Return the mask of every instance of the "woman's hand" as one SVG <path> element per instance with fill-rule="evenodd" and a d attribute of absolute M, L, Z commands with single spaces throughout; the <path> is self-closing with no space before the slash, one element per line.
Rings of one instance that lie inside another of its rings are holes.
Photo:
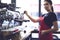
<path fill-rule="evenodd" d="M 46 35 L 47 33 L 47 31 L 46 30 L 42 30 L 41 33 L 41 35 Z"/>
<path fill-rule="evenodd" d="M 27 11 L 23 11 L 25 12 L 23 13 L 27 15 L 28 14 Z"/>

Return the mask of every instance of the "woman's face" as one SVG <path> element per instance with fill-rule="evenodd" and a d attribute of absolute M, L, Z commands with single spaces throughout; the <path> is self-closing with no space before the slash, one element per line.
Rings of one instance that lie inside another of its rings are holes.
<path fill-rule="evenodd" d="M 51 5 L 46 1 L 44 1 L 44 8 L 48 11 L 52 10 L 51 9 Z"/>

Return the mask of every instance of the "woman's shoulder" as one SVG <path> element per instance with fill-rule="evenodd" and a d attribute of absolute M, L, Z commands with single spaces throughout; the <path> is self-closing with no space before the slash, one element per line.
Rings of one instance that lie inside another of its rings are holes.
<path fill-rule="evenodd" d="M 54 15 L 56 14 L 53 12 L 48 13 Z"/>
<path fill-rule="evenodd" d="M 50 12 L 49 15 L 51 16 L 55 16 L 57 15 L 53 12 Z"/>

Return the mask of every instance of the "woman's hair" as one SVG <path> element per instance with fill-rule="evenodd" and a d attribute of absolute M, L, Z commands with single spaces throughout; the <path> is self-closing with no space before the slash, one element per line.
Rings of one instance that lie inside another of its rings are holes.
<path fill-rule="evenodd" d="M 51 5 L 52 5 L 52 1 L 50 0 L 43 0 L 46 1 Z M 51 8 L 52 12 L 54 12 L 53 5 Z"/>

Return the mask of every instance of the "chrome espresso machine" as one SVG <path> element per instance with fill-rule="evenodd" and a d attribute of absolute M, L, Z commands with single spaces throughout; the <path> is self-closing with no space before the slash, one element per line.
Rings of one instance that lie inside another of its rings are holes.
<path fill-rule="evenodd" d="M 5 6 L 5 4 L 1 6 L 0 11 L 0 40 L 11 40 L 9 39 L 14 40 L 20 40 L 20 29 L 19 29 L 23 22 L 26 22 L 30 20 L 23 20 L 23 17 L 24 13 L 20 14 L 20 12 L 19 11 L 15 11 L 9 10 L 12 8 L 14 8 L 7 4 Z M 3 4 L 3 3 L 2 2 L 2 4 Z"/>

